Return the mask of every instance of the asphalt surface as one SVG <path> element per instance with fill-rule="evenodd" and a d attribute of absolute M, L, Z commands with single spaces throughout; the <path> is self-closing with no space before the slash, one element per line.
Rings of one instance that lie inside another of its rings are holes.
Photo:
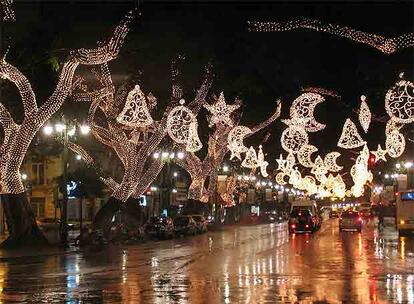
<path fill-rule="evenodd" d="M 372 222 L 365 226 L 362 233 L 352 232 L 339 232 L 337 220 L 325 220 L 321 230 L 312 235 L 306 234 L 288 236 L 286 224 L 270 224 L 254 226 L 237 226 L 192 237 L 146 243 L 138 245 L 97 248 L 78 253 L 56 254 L 28 257 L 2 259 L 0 267 L 0 303 L 301 303 L 414 303 L 414 238 L 400 238 L 392 228 L 379 233 Z"/>

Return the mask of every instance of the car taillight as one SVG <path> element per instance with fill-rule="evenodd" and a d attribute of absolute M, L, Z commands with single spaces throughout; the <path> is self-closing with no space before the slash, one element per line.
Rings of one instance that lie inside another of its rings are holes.
<path fill-rule="evenodd" d="M 307 224 L 304 226 L 307 228 L 309 228 L 309 225 Z"/>
<path fill-rule="evenodd" d="M 363 220 L 360 216 L 358 219 L 361 223 Z"/>
<path fill-rule="evenodd" d="M 292 229 L 296 228 L 296 226 L 297 225 L 293 224 L 291 226 Z"/>

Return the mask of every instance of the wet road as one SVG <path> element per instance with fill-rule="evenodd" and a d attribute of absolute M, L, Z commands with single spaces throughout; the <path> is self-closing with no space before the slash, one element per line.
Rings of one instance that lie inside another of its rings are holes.
<path fill-rule="evenodd" d="M 414 303 L 414 238 L 399 238 L 395 231 L 380 233 L 370 223 L 361 234 L 354 232 L 339 233 L 337 220 L 327 220 L 320 231 L 312 235 L 301 235 L 289 236 L 286 230 L 286 224 L 232 227 L 198 236 L 167 241 L 151 242 L 141 245 L 117 247 L 62 255 L 3 259 L 0 266 L 0 303 L 300 303 Z"/>

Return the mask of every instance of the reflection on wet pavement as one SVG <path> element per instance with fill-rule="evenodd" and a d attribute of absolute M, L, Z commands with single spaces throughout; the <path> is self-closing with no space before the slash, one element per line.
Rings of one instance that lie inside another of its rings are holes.
<path fill-rule="evenodd" d="M 414 303 L 414 239 L 399 237 L 394 230 L 379 233 L 370 222 L 362 233 L 350 232 L 339 233 L 337 219 L 324 222 L 321 230 L 313 235 L 306 234 L 289 236 L 285 224 L 232 227 L 198 236 L 131 246 L 114 246 L 104 249 L 61 255 L 3 259 L 0 269 L 0 303 L 218 303 Z"/>

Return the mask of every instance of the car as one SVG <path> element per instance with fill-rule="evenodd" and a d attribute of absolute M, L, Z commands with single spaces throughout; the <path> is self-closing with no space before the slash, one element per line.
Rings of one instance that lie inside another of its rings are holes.
<path fill-rule="evenodd" d="M 356 211 L 350 210 L 349 211 L 345 211 L 341 213 L 341 215 L 339 219 L 339 231 L 348 230 L 355 230 L 359 232 L 363 231 L 362 230 L 363 222 L 363 218 L 362 218 L 360 213 Z"/>
<path fill-rule="evenodd" d="M 145 233 L 150 236 L 154 237 L 163 238 L 172 238 L 174 237 L 175 229 L 173 220 L 169 217 L 161 216 L 163 217 L 151 217 L 146 225 L 145 229 Z"/>
<path fill-rule="evenodd" d="M 208 221 L 207 221 L 203 215 L 192 215 L 192 217 L 196 223 L 198 233 L 203 233 L 207 232 Z"/>
<path fill-rule="evenodd" d="M 331 210 L 329 213 L 329 218 L 338 218 L 339 216 L 339 215 L 338 211 L 334 210 Z"/>
<path fill-rule="evenodd" d="M 262 212 L 260 215 L 261 221 L 265 223 L 280 223 L 284 221 L 282 213 L 275 211 L 269 211 L 267 212 Z"/>
<path fill-rule="evenodd" d="M 313 233 L 316 229 L 317 231 L 317 223 L 314 217 L 309 209 L 302 209 L 296 208 L 292 210 L 292 211 L 289 218 L 288 225 L 289 233 L 304 232 L 308 232 Z"/>
<path fill-rule="evenodd" d="M 360 214 L 363 218 L 368 219 L 372 217 L 373 217 L 373 215 L 371 209 L 364 209 L 360 211 Z"/>
<path fill-rule="evenodd" d="M 37 222 L 38 225 L 41 230 L 46 231 L 59 230 L 61 225 L 61 223 L 60 219 L 56 218 L 44 218 L 42 219 L 38 219 Z M 74 226 L 75 225 L 66 223 L 66 227 L 68 231 L 74 229 Z"/>
<path fill-rule="evenodd" d="M 175 228 L 175 234 L 179 236 L 182 235 L 195 235 L 197 232 L 197 224 L 191 215 L 183 215 L 175 218 L 174 222 Z"/>

